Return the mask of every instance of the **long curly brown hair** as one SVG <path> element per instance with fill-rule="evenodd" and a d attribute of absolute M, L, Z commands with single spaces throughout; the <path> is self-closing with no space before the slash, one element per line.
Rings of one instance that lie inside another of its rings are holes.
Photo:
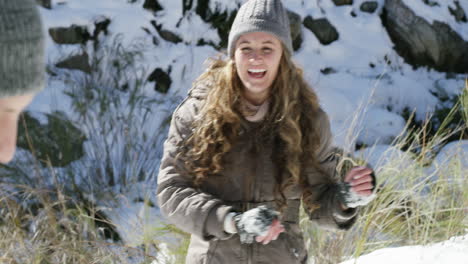
<path fill-rule="evenodd" d="M 280 194 L 279 205 L 284 206 L 286 202 L 284 192 L 287 187 L 296 184 L 303 186 L 307 181 L 304 172 L 304 164 L 316 164 L 315 151 L 319 143 L 318 129 L 314 126 L 319 110 L 318 98 L 311 88 L 303 78 L 303 71 L 295 65 L 286 49 L 284 48 L 277 76 L 272 85 L 270 100 L 270 108 L 263 122 L 268 131 L 273 131 L 274 144 L 276 149 L 273 153 L 281 153 L 274 157 L 279 165 L 279 172 L 276 177 L 276 185 L 275 192 Z M 199 187 L 208 177 L 219 175 L 223 169 L 223 158 L 236 142 L 241 126 L 242 115 L 241 111 L 242 97 L 242 83 L 236 71 L 233 59 L 212 58 L 210 66 L 196 81 L 194 85 L 202 83 L 208 83 L 210 88 L 207 98 L 194 125 L 193 133 L 185 143 L 187 151 L 186 164 L 194 174 L 194 184 Z"/>

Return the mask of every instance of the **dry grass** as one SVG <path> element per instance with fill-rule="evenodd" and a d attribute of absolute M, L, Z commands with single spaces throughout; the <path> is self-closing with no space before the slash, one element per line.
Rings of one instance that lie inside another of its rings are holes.
<path fill-rule="evenodd" d="M 355 226 L 349 232 L 337 231 L 326 231 L 308 221 L 304 214 L 301 223 L 309 248 L 311 258 L 310 262 L 316 264 L 335 264 L 351 257 L 356 257 L 381 248 L 406 245 L 425 244 L 446 240 L 454 236 L 465 235 L 468 231 L 468 173 L 461 163 L 464 157 L 455 156 L 440 164 L 433 164 L 433 159 L 449 137 L 459 130 L 447 129 L 454 112 L 452 110 L 433 137 L 428 137 L 426 132 L 427 126 L 418 131 L 412 131 L 408 129 L 393 144 L 396 149 L 407 149 L 403 152 L 389 150 L 384 156 L 390 159 L 378 161 L 377 172 L 379 185 L 377 198 L 362 210 Z M 460 109 L 464 110 L 465 125 L 456 129 L 467 131 L 468 122 L 468 80 L 466 87 L 454 109 Z"/>
<path fill-rule="evenodd" d="M 116 263 L 136 263 L 129 260 L 139 259 L 138 263 L 149 263 L 156 257 L 145 256 L 143 249 L 127 247 L 121 243 L 109 241 L 104 238 L 103 229 L 99 227 L 92 209 L 60 194 L 60 192 L 33 189 L 26 186 L 15 186 L 3 184 L 1 187 L 2 193 L 0 201 L 0 263 Z"/>

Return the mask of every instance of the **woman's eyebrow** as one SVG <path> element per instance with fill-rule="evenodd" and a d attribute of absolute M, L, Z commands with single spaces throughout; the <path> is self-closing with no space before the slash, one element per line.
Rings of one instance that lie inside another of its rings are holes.
<path fill-rule="evenodd" d="M 275 43 L 271 40 L 265 40 L 267 41 L 263 41 L 262 44 L 273 44 Z M 239 44 L 239 45 L 242 44 L 249 44 L 251 43 L 247 40 L 242 40 Z"/>
<path fill-rule="evenodd" d="M 17 112 L 16 111 L 15 109 L 11 108 L 0 108 L 0 112 L 13 113 Z"/>
<path fill-rule="evenodd" d="M 6 105 L 4 105 L 0 104 L 0 112 L 4 112 L 11 113 L 18 112 L 16 111 L 18 110 L 13 107 Z"/>

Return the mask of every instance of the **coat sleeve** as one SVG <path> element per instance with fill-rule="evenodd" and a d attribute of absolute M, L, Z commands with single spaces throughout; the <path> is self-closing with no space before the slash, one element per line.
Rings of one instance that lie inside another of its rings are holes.
<path fill-rule="evenodd" d="M 164 150 L 159 172 L 158 177 L 157 197 L 159 206 L 163 215 L 170 222 L 179 228 L 184 231 L 198 236 L 206 240 L 217 239 L 228 239 L 231 235 L 225 232 L 223 226 L 224 218 L 232 209 L 230 206 L 224 205 L 222 201 L 211 195 L 200 191 L 193 186 L 193 182 L 191 174 L 186 168 L 183 157 L 177 157 L 181 149 L 181 144 L 191 133 L 191 126 L 195 117 L 197 99 L 189 98 L 184 101 L 176 110 L 173 115 L 169 131 L 168 137 L 164 144 Z"/>
<path fill-rule="evenodd" d="M 317 124 L 319 128 L 320 143 L 317 153 L 317 163 L 306 166 L 306 173 L 309 185 L 304 188 L 302 197 L 304 208 L 308 215 L 310 220 L 315 221 L 324 227 L 334 229 L 349 229 L 355 222 L 357 214 L 357 209 L 351 208 L 345 211 L 341 208 L 338 198 L 337 183 L 341 181 L 343 176 L 337 172 L 337 168 L 339 160 L 338 156 L 332 146 L 332 137 L 329 120 L 325 112 L 320 110 Z"/>

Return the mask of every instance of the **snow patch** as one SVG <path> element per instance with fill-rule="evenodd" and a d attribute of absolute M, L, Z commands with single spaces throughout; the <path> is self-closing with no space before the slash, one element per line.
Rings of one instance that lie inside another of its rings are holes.
<path fill-rule="evenodd" d="M 373 264 L 377 263 L 382 264 L 393 264 L 397 263 L 402 264 L 433 264 L 464 263 L 468 258 L 468 235 L 459 237 L 455 237 L 443 242 L 433 244 L 424 246 L 410 246 L 394 248 L 389 248 L 381 249 L 355 259 L 350 260 L 340 263 L 343 264 Z"/>

